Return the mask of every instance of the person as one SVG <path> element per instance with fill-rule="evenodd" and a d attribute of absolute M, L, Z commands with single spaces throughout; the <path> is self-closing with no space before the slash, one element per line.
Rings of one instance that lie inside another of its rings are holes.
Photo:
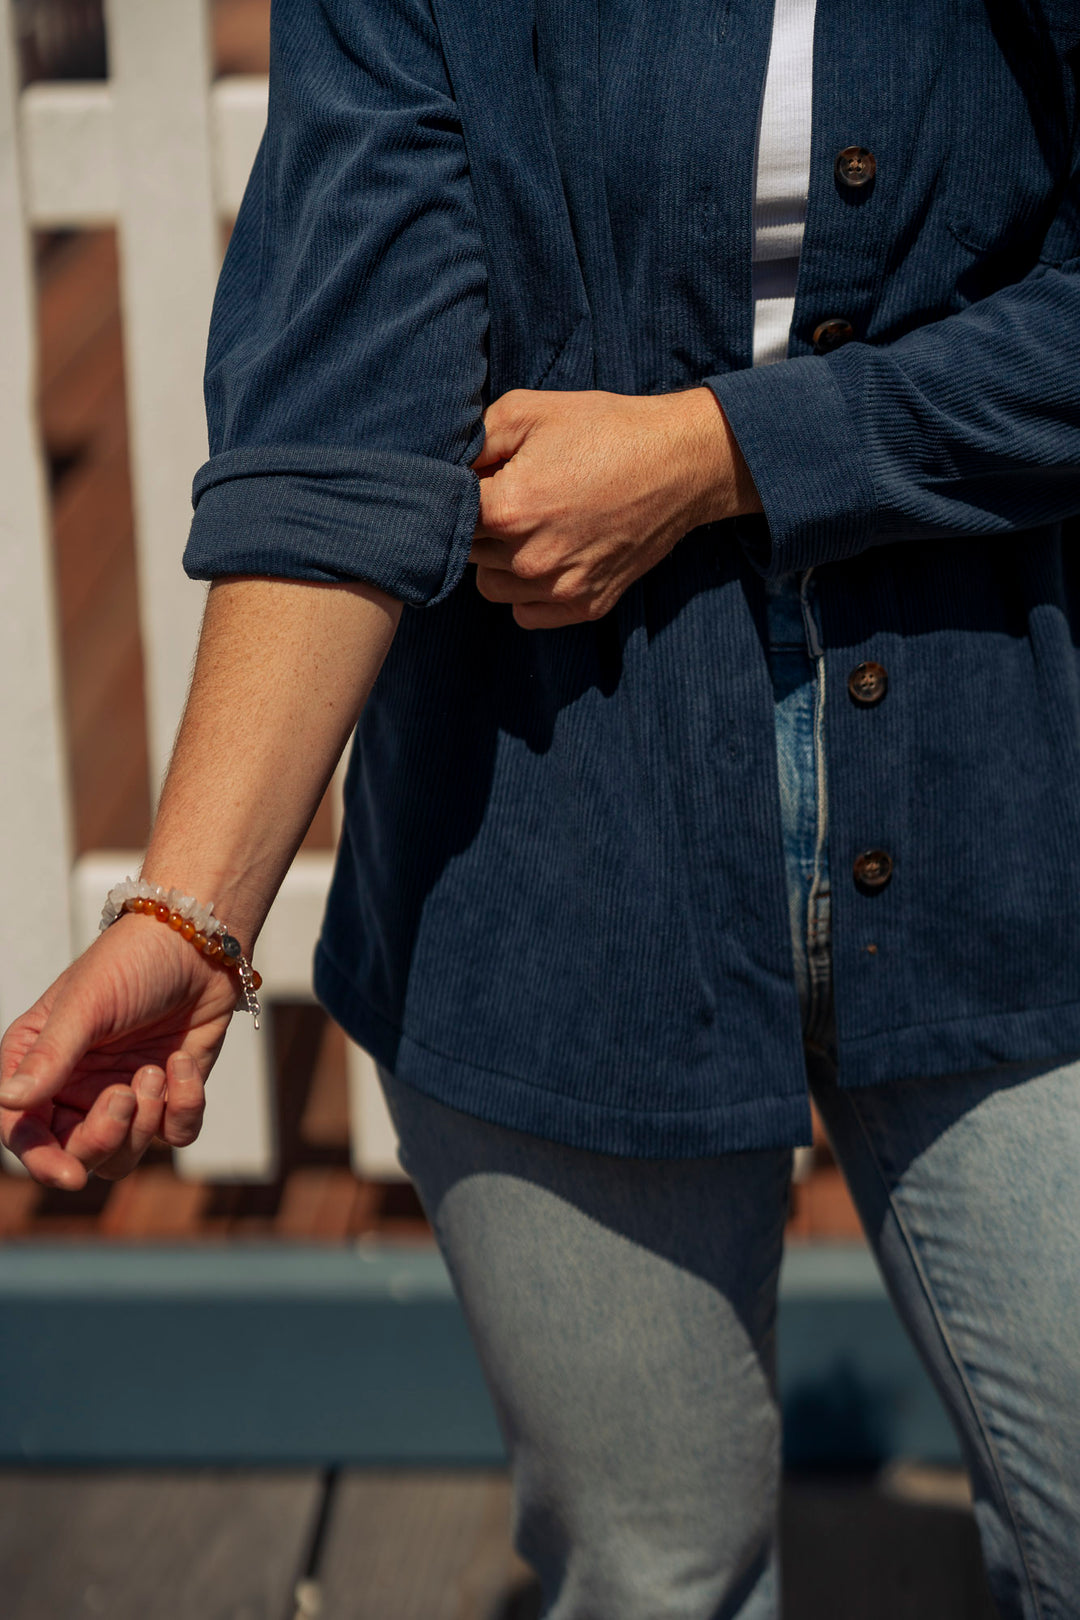
<path fill-rule="evenodd" d="M 345 824 L 315 966 L 323 1004 L 376 1057 L 399 1134 L 471 1327 L 512 1457 L 516 1544 L 539 1572 L 551 1620 L 775 1616 L 778 1612 L 775 1304 L 793 1147 L 809 1143 L 814 1096 L 895 1301 L 955 1420 L 970 1470 L 989 1581 L 1003 1617 L 1075 1613 L 1080 1482 L 1078 1260 L 1080 1111 L 1080 570 L 1080 225 L 1075 143 L 1080 20 L 1068 0 L 857 10 L 846 0 L 679 0 L 661 16 L 640 0 L 281 1 L 274 9 L 269 121 L 219 280 L 206 363 L 210 458 L 196 475 L 187 572 L 212 580 L 189 700 L 142 871 L 146 882 L 214 903 L 247 953 L 351 731 Z M 237 977 L 187 940 L 176 930 L 124 913 L 9 1030 L 3 1045 L 2 1137 L 39 1181 L 62 1188 L 128 1173 L 152 1138 L 189 1143 L 237 996 Z"/>

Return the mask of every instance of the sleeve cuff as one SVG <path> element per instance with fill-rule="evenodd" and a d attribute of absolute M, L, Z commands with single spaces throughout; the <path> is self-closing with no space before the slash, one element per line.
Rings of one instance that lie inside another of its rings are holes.
<path fill-rule="evenodd" d="M 184 571 L 195 580 L 230 574 L 250 574 L 315 581 L 364 580 L 414 607 L 439 603 L 459 583 L 467 563 L 479 507 L 479 480 L 473 469 L 416 454 L 326 447 L 285 446 L 226 451 L 209 459 L 194 476 L 192 499 L 195 512 L 183 558 Z"/>
<path fill-rule="evenodd" d="M 826 357 L 804 356 L 767 366 L 743 369 L 704 379 L 717 398 L 751 472 L 764 509 L 764 519 L 738 526 L 751 562 L 767 579 L 856 554 L 873 542 L 874 484 L 847 404 Z"/>

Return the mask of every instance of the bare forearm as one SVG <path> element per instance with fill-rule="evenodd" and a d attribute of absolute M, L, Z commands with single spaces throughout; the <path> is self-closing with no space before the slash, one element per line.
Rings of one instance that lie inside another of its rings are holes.
<path fill-rule="evenodd" d="M 143 869 L 145 877 L 211 901 L 249 949 L 319 802 L 393 638 L 402 604 L 363 584 L 324 585 L 276 579 L 238 578 L 215 582 L 209 594 L 191 690 Z"/>

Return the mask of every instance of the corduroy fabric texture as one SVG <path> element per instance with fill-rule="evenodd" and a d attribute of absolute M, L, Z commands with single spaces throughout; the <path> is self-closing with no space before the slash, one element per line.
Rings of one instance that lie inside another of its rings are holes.
<path fill-rule="evenodd" d="M 906 5 L 817 0 L 811 177 L 789 361 L 751 370 L 753 148 L 772 17 L 766 0 L 673 0 L 661 29 L 645 0 L 275 0 L 269 125 L 218 286 L 206 371 L 211 458 L 198 475 L 188 571 L 370 580 L 425 611 L 407 612 L 359 727 L 348 775 L 345 830 L 316 964 L 317 993 L 346 1028 L 404 1081 L 494 1121 L 609 1153 L 686 1156 L 809 1141 L 809 1114 L 781 842 L 763 578 L 814 566 L 825 655 L 834 975 L 840 1084 L 854 1086 L 1080 1052 L 1080 553 L 1080 226 L 1075 178 L 1077 12 L 1071 0 L 996 7 L 927 0 L 914 32 Z M 694 530 L 598 624 L 528 633 L 478 594 L 466 560 L 485 403 L 513 386 L 658 393 L 707 382 L 727 412 L 761 491 L 766 517 Z M 834 176 L 835 153 L 856 143 L 877 156 L 875 184 L 851 193 Z M 890 690 L 876 708 L 855 705 L 846 677 L 865 658 L 887 666 Z M 859 892 L 851 863 L 867 847 L 889 850 L 895 874 L 879 894 Z M 856 340 L 829 356 L 813 354 L 813 330 L 831 316 L 850 321 Z"/>

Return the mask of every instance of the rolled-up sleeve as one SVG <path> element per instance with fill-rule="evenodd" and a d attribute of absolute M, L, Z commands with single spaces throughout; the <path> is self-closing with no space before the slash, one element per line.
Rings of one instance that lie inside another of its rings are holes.
<path fill-rule="evenodd" d="M 1080 159 L 1043 247 L 1042 260 L 1029 274 L 958 313 L 920 327 L 887 347 L 853 342 L 829 356 L 792 358 L 780 364 L 706 378 L 731 425 L 758 489 L 765 516 L 742 525 L 744 543 L 754 565 L 768 577 L 853 556 L 871 546 L 898 541 L 993 536 L 1058 522 L 1080 511 Z"/>
<path fill-rule="evenodd" d="M 456 585 L 467 562 L 479 502 L 479 481 L 469 465 L 483 444 L 482 390 L 486 374 L 487 277 L 462 132 L 430 8 L 426 1 L 274 0 L 268 122 L 219 278 L 210 327 L 205 382 L 210 458 L 194 476 L 194 516 L 183 561 L 187 574 L 202 579 L 237 573 L 321 581 L 364 580 L 415 606 L 438 602 Z"/>

